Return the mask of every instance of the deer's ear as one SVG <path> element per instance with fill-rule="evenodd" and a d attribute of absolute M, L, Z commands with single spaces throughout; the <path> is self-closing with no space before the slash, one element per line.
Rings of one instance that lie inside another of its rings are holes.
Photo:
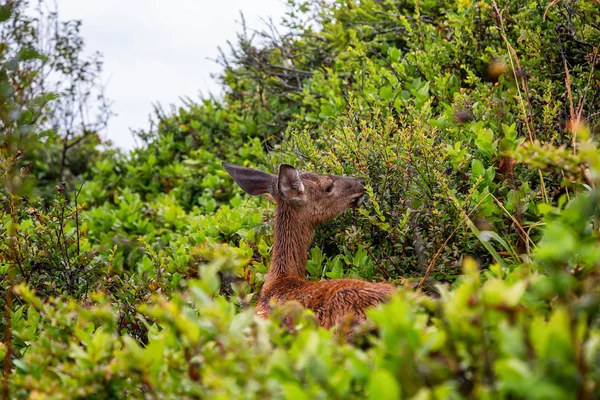
<path fill-rule="evenodd" d="M 281 197 L 286 200 L 298 200 L 304 195 L 304 186 L 299 172 L 293 166 L 286 164 L 282 164 L 279 169 L 278 184 L 278 191 Z"/>
<path fill-rule="evenodd" d="M 222 165 L 240 187 L 247 193 L 251 195 L 258 195 L 272 192 L 274 183 L 277 178 L 273 175 L 264 172 L 249 168 L 241 167 L 230 163 L 222 162 Z"/>

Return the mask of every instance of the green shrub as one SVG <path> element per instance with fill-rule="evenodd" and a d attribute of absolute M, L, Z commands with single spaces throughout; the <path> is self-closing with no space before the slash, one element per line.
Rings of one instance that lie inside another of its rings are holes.
<path fill-rule="evenodd" d="M 494 1 L 367 1 L 289 2 L 286 34 L 260 33 L 258 42 L 244 31 L 230 53 L 222 55 L 224 96 L 190 103 L 170 114 L 155 109 L 156 126 L 136 133 L 143 146 L 126 155 L 111 150 L 99 151 L 94 140 L 79 149 L 89 163 L 69 166 L 69 177 L 87 178 L 86 183 L 54 182 L 58 175 L 39 172 L 55 165 L 62 144 L 60 133 L 46 130 L 41 116 L 64 111 L 49 93 L 24 101 L 11 86 L 15 79 L 30 88 L 35 76 L 27 73 L 28 62 L 46 57 L 22 46 L 36 36 L 28 29 L 10 51 L 22 57 L 13 59 L 0 47 L 0 119 L 2 126 L 0 241 L 0 305 L 5 312 L 0 327 L 3 393 L 8 398 L 384 398 L 433 399 L 595 398 L 600 390 L 600 154 L 594 140 L 598 132 L 600 15 L 593 0 L 544 4 L 506 1 L 499 10 Z M 337 334 L 317 327 L 313 315 L 293 304 L 284 305 L 267 320 L 259 319 L 252 309 L 271 259 L 273 206 L 269 201 L 244 195 L 221 167 L 221 160 L 271 171 L 282 161 L 316 172 L 360 176 L 368 181 L 366 206 L 337 218 L 318 232 L 307 265 L 307 279 L 353 277 L 396 282 L 399 290 L 390 303 L 369 312 L 370 322 L 354 331 Z M 0 6 L 0 18 L 16 18 L 10 5 Z"/>

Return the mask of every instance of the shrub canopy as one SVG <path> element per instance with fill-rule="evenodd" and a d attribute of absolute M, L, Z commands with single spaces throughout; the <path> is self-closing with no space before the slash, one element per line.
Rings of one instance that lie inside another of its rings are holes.
<path fill-rule="evenodd" d="M 82 59 L 78 24 L 66 26 L 55 46 L 41 46 L 45 34 L 27 12 L 28 2 L 10 2 L 0 7 L 2 34 L 0 50 L 1 198 L 0 225 L 0 305 L 5 312 L 0 327 L 3 392 L 7 398 L 347 398 L 398 399 L 477 398 L 592 399 L 600 390 L 600 193 L 600 157 L 595 140 L 600 128 L 600 11 L 596 0 L 538 2 L 365 0 L 326 2 L 290 0 L 283 31 L 243 32 L 221 58 L 223 96 L 191 101 L 172 113 L 156 108 L 154 127 L 137 132 L 142 146 L 126 155 L 97 143 L 100 126 L 90 123 L 80 132 L 50 122 L 74 104 L 90 104 L 90 96 L 69 102 L 79 81 L 93 94 L 97 75 Z M 221 167 L 221 160 L 273 172 L 282 161 L 316 173 L 358 176 L 368 182 L 368 203 L 319 229 L 307 263 L 308 280 L 348 277 L 395 282 L 399 290 L 390 303 L 371 311 L 369 322 L 348 339 L 318 327 L 309 312 L 284 307 L 267 320 L 257 319 L 252 309 L 271 259 L 273 203 L 243 194 Z M 49 90 L 37 84 L 45 68 L 68 75 L 76 85 Z M 106 107 L 97 111 L 101 122 L 111 114 Z M 291 316 L 292 324 L 281 324 L 283 316 Z"/>

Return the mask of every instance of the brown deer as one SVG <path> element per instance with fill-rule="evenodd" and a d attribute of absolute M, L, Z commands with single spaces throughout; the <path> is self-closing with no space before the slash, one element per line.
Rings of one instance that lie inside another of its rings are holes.
<path fill-rule="evenodd" d="M 273 303 L 280 304 L 289 301 L 295 301 L 314 312 L 319 324 L 327 329 L 350 319 L 354 324 L 365 321 L 365 309 L 385 301 L 396 289 L 393 285 L 385 283 L 376 283 L 355 279 L 338 279 L 313 282 L 305 280 L 305 271 L 309 249 L 315 230 L 318 225 L 339 215 L 348 209 L 360 206 L 365 198 L 364 180 L 355 178 L 300 172 L 290 165 L 284 164 L 280 166 L 278 176 L 224 162 L 222 165 L 244 191 L 251 195 L 270 194 L 276 202 L 274 225 L 274 241 L 270 266 L 256 308 L 257 314 L 266 318 L 270 313 Z"/>

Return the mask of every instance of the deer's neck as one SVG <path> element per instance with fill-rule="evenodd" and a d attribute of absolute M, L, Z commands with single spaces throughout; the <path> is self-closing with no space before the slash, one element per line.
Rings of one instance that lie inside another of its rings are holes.
<path fill-rule="evenodd" d="M 278 205 L 275 212 L 274 229 L 274 243 L 272 251 L 271 264 L 266 279 L 264 287 L 269 287 L 278 279 L 285 276 L 304 277 L 309 248 L 315 231 L 315 227 L 299 218 L 296 211 L 292 207 L 284 205 Z"/>

